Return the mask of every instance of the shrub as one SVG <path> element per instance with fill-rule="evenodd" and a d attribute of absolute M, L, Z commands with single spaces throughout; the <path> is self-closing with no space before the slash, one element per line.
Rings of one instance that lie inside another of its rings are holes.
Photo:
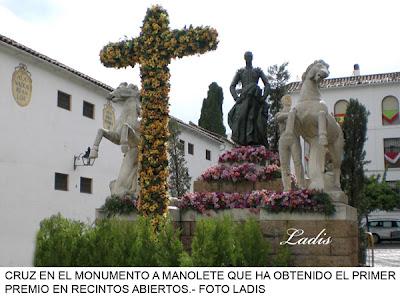
<path fill-rule="evenodd" d="M 139 267 L 150 266 L 205 266 L 209 267 L 246 266 L 265 266 L 268 262 L 269 247 L 264 239 L 257 221 L 249 220 L 242 224 L 235 224 L 230 217 L 207 219 L 197 222 L 196 231 L 192 243 L 192 252 L 191 256 L 183 250 L 183 246 L 179 239 L 179 231 L 175 230 L 171 221 L 166 221 L 161 224 L 159 232 L 155 233 L 150 219 L 141 217 L 136 222 L 114 219 L 100 220 L 96 226 L 86 225 L 77 221 L 66 219 L 58 215 L 42 221 L 37 237 L 34 266 L 113 266 L 124 267 L 135 266 Z M 282 248 L 278 253 L 277 257 L 272 263 L 278 266 L 288 266 L 290 254 L 287 248 Z"/>
<path fill-rule="evenodd" d="M 60 214 L 58 214 L 44 220 L 40 223 L 40 229 L 37 234 L 36 239 L 36 245 L 34 259 L 34 266 L 74 266 L 77 255 L 77 248 L 80 244 L 80 240 L 84 225 L 79 222 L 63 218 Z"/>
<path fill-rule="evenodd" d="M 277 254 L 275 256 L 273 260 L 273 265 L 279 267 L 286 267 L 290 266 L 291 259 L 291 255 L 289 247 L 286 245 L 280 245 L 277 250 Z"/>
<path fill-rule="evenodd" d="M 180 240 L 180 232 L 175 230 L 172 222 L 169 220 L 161 224 L 159 234 L 158 232 L 156 239 L 156 258 L 158 266 L 167 267 L 176 267 L 180 266 L 180 262 L 183 261 L 183 257 L 181 260 L 181 255 L 184 251 L 183 246 Z"/>
<path fill-rule="evenodd" d="M 136 224 L 132 222 L 115 219 L 110 219 L 108 220 L 102 220 L 94 227 L 85 232 L 82 241 L 83 242 L 79 260 L 80 258 L 80 264 L 86 263 L 82 266 L 109 266 L 113 267 L 124 266 L 128 266 L 129 262 L 128 261 L 127 254 L 132 246 L 136 241 L 137 237 Z"/>
<path fill-rule="evenodd" d="M 136 237 L 134 241 L 129 246 L 126 256 L 128 259 L 128 266 L 145 267 L 153 266 L 157 266 L 156 253 L 155 239 L 155 235 L 153 232 L 153 228 L 150 219 L 145 217 L 141 217 L 135 222 L 136 228 Z"/>
<path fill-rule="evenodd" d="M 194 266 L 206 266 L 210 267 L 215 266 L 236 266 L 240 257 L 240 249 L 237 243 L 237 239 L 235 237 L 235 228 L 231 218 L 229 217 L 222 217 L 224 218 L 212 219 L 205 219 L 197 222 L 195 234 L 192 243 L 192 261 Z"/>
<path fill-rule="evenodd" d="M 154 234 L 150 219 L 141 217 L 137 222 L 115 219 L 100 220 L 97 225 L 92 226 L 64 218 L 60 214 L 42 221 L 36 240 L 36 248 L 34 262 L 35 266 L 107 266 L 116 267 L 139 266 L 178 266 L 183 251 L 183 247 L 179 239 L 179 233 L 174 230 L 171 222 L 165 222 L 159 234 Z"/>
<path fill-rule="evenodd" d="M 249 219 L 243 224 L 238 224 L 236 230 L 237 238 L 237 242 L 239 243 L 242 256 L 239 265 L 242 266 L 258 267 L 267 265 L 269 256 L 270 248 L 268 243 L 264 238 L 261 230 L 260 225 L 257 221 L 253 219 Z"/>

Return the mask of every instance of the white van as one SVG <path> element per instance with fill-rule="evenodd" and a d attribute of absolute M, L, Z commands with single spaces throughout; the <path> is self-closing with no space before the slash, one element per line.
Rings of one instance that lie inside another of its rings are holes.
<path fill-rule="evenodd" d="M 377 243 L 381 240 L 393 240 L 400 239 L 400 219 L 391 219 L 387 218 L 377 219 L 373 218 L 375 219 L 371 219 L 368 221 L 369 231 L 373 234 L 374 240 L 374 242 Z"/>

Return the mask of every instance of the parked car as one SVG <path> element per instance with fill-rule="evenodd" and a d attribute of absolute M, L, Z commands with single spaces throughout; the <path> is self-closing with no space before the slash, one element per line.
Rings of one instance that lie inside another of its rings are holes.
<path fill-rule="evenodd" d="M 380 218 L 382 219 L 374 218 L 368 221 L 369 232 L 371 232 L 372 233 L 374 238 L 374 242 L 377 243 L 382 240 L 393 240 L 400 239 L 400 219 Z"/>

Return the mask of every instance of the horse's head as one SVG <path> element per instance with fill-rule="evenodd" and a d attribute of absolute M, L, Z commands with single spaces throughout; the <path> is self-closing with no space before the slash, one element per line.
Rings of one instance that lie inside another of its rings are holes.
<path fill-rule="evenodd" d="M 304 82 L 308 79 L 314 81 L 318 84 L 324 79 L 328 77 L 330 73 L 329 72 L 329 65 L 325 62 L 322 60 L 317 60 L 310 64 L 305 71 L 302 76 L 302 81 Z"/>
<path fill-rule="evenodd" d="M 129 85 L 125 82 L 123 82 L 113 91 L 108 94 L 107 99 L 111 100 L 114 102 L 125 101 L 130 98 L 134 98 L 136 99 L 140 98 L 140 93 L 138 87 L 132 84 L 129 84 Z"/>
<path fill-rule="evenodd" d="M 129 86 L 126 82 L 122 82 L 114 91 L 110 92 L 106 99 L 108 99 L 114 102 L 122 102 L 120 103 L 126 102 L 130 105 L 133 103 L 136 107 L 136 111 L 139 116 L 140 112 L 140 108 L 141 104 L 140 99 L 140 92 L 137 86 L 133 84 L 129 84 Z"/>

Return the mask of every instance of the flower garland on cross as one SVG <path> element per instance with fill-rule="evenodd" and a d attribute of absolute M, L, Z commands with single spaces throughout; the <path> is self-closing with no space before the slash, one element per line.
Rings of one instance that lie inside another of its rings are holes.
<path fill-rule="evenodd" d="M 168 205 L 167 183 L 168 175 L 168 162 L 166 146 L 169 134 L 168 130 L 169 110 L 170 73 L 168 66 L 173 58 L 181 58 L 188 55 L 201 54 L 217 48 L 218 40 L 218 34 L 215 29 L 208 27 L 186 27 L 182 30 L 169 30 L 169 19 L 167 11 L 160 6 L 156 5 L 148 9 L 145 16 L 139 37 L 114 43 L 107 44 L 100 52 L 100 59 L 104 66 L 118 68 L 134 67 L 136 63 L 140 65 L 142 110 L 141 135 L 139 150 L 140 174 L 139 172 L 140 190 L 138 209 L 143 215 L 153 217 L 153 225 L 157 226 L 160 218 L 166 214 Z"/>

